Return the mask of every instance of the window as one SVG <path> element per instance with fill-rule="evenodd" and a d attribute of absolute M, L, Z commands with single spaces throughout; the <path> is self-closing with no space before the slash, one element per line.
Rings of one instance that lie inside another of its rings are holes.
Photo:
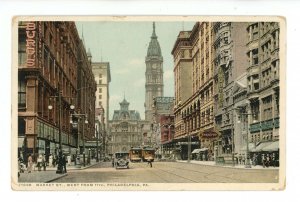
<path fill-rule="evenodd" d="M 253 35 L 253 40 L 259 39 L 258 38 L 258 32 L 254 32 Z"/>
<path fill-rule="evenodd" d="M 24 76 L 19 76 L 18 87 L 18 106 L 19 108 L 23 108 L 26 107 L 26 81 Z"/>
<path fill-rule="evenodd" d="M 102 78 L 102 74 L 99 74 L 99 78 Z"/>
<path fill-rule="evenodd" d="M 99 88 L 99 93 L 102 93 L 102 88 Z"/>
<path fill-rule="evenodd" d="M 99 84 L 102 84 L 102 79 L 100 79 L 99 82 Z"/>
<path fill-rule="evenodd" d="M 254 49 L 252 52 L 252 65 L 257 65 L 258 63 L 258 49 Z"/>
<path fill-rule="evenodd" d="M 99 95 L 99 99 L 102 99 L 102 95 Z"/>
<path fill-rule="evenodd" d="M 102 102 L 100 100 L 99 102 L 99 106 L 102 106 Z"/>
<path fill-rule="evenodd" d="M 25 35 L 21 34 L 23 35 L 20 34 L 19 36 L 18 49 L 18 62 L 19 66 L 22 65 L 24 65 L 26 61 L 26 39 Z"/>

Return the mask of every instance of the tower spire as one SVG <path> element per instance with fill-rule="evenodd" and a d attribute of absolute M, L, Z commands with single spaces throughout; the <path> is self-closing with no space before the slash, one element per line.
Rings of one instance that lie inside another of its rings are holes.
<path fill-rule="evenodd" d="M 151 39 L 152 38 L 157 38 L 155 30 L 155 22 L 153 22 L 153 31 Z"/>

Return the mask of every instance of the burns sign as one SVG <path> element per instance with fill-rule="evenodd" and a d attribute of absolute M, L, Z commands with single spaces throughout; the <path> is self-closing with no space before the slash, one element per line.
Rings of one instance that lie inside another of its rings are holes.
<path fill-rule="evenodd" d="M 35 57 L 36 48 L 35 39 L 36 33 L 35 28 L 36 30 L 36 24 L 32 22 L 28 22 L 26 26 L 26 51 L 27 57 L 26 61 L 27 67 L 32 67 L 35 65 L 36 55 Z"/>

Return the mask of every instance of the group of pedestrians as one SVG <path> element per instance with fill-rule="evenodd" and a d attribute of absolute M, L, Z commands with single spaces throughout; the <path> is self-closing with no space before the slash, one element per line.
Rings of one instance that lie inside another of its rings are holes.
<path fill-rule="evenodd" d="M 63 153 L 60 158 L 54 155 L 50 154 L 48 161 L 47 163 L 46 158 L 44 154 L 39 154 L 36 160 L 36 164 L 33 157 L 30 153 L 27 159 L 27 165 L 24 161 L 24 160 L 19 158 L 19 164 L 23 163 L 25 168 L 22 168 L 22 170 L 26 169 L 28 173 L 31 173 L 35 168 L 36 167 L 38 171 L 41 171 L 43 167 L 44 172 L 45 170 L 46 172 L 46 167 L 49 166 L 56 167 L 57 164 L 60 164 L 62 167 L 63 172 L 66 173 L 67 171 L 66 166 L 67 162 L 67 158 Z M 19 169 L 23 166 L 19 165 L 20 168 Z"/>
<path fill-rule="evenodd" d="M 261 165 L 263 166 L 263 168 L 272 166 L 275 167 L 277 166 L 277 162 L 276 155 L 275 153 L 269 154 L 270 153 L 264 154 L 257 154 L 255 153 L 251 156 L 253 157 L 249 159 L 250 163 L 252 166 Z M 237 163 L 241 165 L 245 165 L 246 163 L 246 155 L 239 154 L 237 158 Z"/>

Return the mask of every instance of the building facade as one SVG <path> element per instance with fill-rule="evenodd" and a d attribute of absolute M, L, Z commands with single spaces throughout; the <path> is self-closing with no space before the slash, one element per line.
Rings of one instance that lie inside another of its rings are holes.
<path fill-rule="evenodd" d="M 154 100 L 153 106 L 154 110 L 154 120 L 152 123 L 153 132 L 155 139 L 155 144 L 154 146 L 157 150 L 157 154 L 159 154 L 163 155 L 167 153 L 171 153 L 175 148 L 174 136 L 175 134 L 174 110 L 174 97 L 156 97 Z"/>
<path fill-rule="evenodd" d="M 71 149 L 77 147 L 77 136 L 72 131 L 72 127 L 70 123 L 70 116 L 72 112 L 70 106 L 76 103 L 78 92 L 78 67 L 80 43 L 80 39 L 74 22 L 20 22 L 18 30 L 18 123 L 19 155 L 26 160 L 30 153 L 35 159 L 38 154 L 44 153 L 47 161 L 50 153 L 57 154 L 59 146 L 59 141 L 61 138 L 62 148 L 68 148 L 68 152 L 72 152 Z M 94 125 L 92 116 L 87 117 L 90 124 Z M 91 91 L 87 99 L 91 100 L 94 98 Z M 92 107 L 88 106 L 89 110 L 94 110 Z M 52 108 L 48 109 L 51 104 Z"/>
<path fill-rule="evenodd" d="M 162 97 L 164 93 L 163 74 L 163 57 L 162 57 L 160 45 L 157 39 L 158 38 L 155 31 L 155 24 L 153 21 L 153 30 L 150 43 L 149 44 L 147 52 L 147 55 L 145 59 L 146 67 L 145 78 L 146 76 L 145 91 L 145 120 L 151 123 L 153 119 L 153 109 L 152 107 L 153 103 L 153 99 L 156 97 Z"/>
<path fill-rule="evenodd" d="M 113 118 L 109 122 L 109 128 L 111 136 L 111 141 L 109 142 L 108 149 L 110 154 L 114 154 L 116 152 L 128 152 L 131 147 L 140 147 L 143 143 L 143 131 L 142 133 L 143 124 L 141 121 L 140 114 L 135 110 L 129 110 L 129 101 L 128 103 L 125 98 L 120 104 L 120 110 L 114 110 Z"/>
<path fill-rule="evenodd" d="M 247 64 L 246 47 L 247 35 L 246 33 L 247 23 L 239 22 L 213 22 L 213 34 L 214 38 L 213 47 L 214 51 L 213 62 L 213 68 L 215 88 L 214 91 L 214 112 L 216 127 L 220 135 L 220 139 L 215 142 L 215 148 L 217 152 L 216 156 L 231 154 L 234 149 L 234 130 L 236 122 L 233 120 L 236 118 L 234 105 L 233 88 L 238 77 L 246 72 Z M 237 136 L 242 134 L 236 133 Z"/>
<path fill-rule="evenodd" d="M 110 66 L 109 62 L 92 62 L 92 67 L 95 81 L 96 81 L 97 86 L 95 103 L 96 111 L 100 110 L 104 112 L 103 116 L 103 120 L 100 122 L 103 122 L 102 135 L 102 151 L 103 155 L 109 154 L 108 153 L 108 149 L 107 147 L 110 140 L 110 137 L 108 129 L 109 113 L 109 85 L 111 81 Z"/>
<path fill-rule="evenodd" d="M 105 124 L 108 125 L 109 115 L 109 85 L 111 81 L 110 66 L 109 62 L 92 62 L 92 66 L 93 72 L 97 86 L 95 107 L 98 108 L 102 108 L 103 106 L 104 112 Z"/>
<path fill-rule="evenodd" d="M 245 110 L 249 113 L 248 120 L 249 128 L 250 132 L 249 137 L 249 141 L 255 144 L 253 151 L 278 151 L 279 129 L 280 112 L 279 107 L 280 98 L 279 85 L 280 60 L 279 55 L 279 40 L 280 28 L 278 22 L 254 22 L 248 24 L 247 31 L 248 36 L 247 45 L 248 68 L 247 71 L 247 89 L 248 93 L 247 95 L 249 104 Z"/>
<path fill-rule="evenodd" d="M 182 158 L 188 158 L 187 154 L 190 154 L 192 150 L 200 147 L 205 152 L 206 158 L 211 159 L 214 151 L 214 142 L 218 137 L 219 135 L 216 130 L 213 115 L 214 109 L 213 91 L 214 87 L 213 70 L 213 51 L 212 47 L 213 41 L 212 26 L 212 22 L 197 22 L 194 26 L 187 41 L 185 44 L 191 47 L 186 51 L 181 51 L 181 57 L 186 57 L 191 60 L 192 65 L 191 72 L 191 83 L 192 94 L 182 103 L 176 103 L 175 114 L 175 123 L 180 122 L 184 124 L 181 130 L 176 129 L 176 138 L 180 139 L 180 136 L 186 138 L 181 138 L 185 145 L 191 145 L 190 148 L 187 146 L 180 149 L 186 154 Z M 181 75 L 175 75 L 175 78 L 185 75 L 182 71 Z M 180 107 L 181 119 L 180 117 L 178 111 Z M 175 52 L 173 48 L 173 55 L 175 59 Z M 175 86 L 178 85 L 177 82 L 175 79 Z M 176 101 L 179 98 L 175 98 Z M 177 135 L 178 134 L 184 134 L 182 135 Z M 179 95 L 175 95 L 175 97 Z"/>
<path fill-rule="evenodd" d="M 174 139 L 184 138 L 187 134 L 185 132 L 185 127 L 182 115 L 183 110 L 182 109 L 183 105 L 192 95 L 192 58 L 190 54 L 192 48 L 190 39 L 191 31 L 181 31 L 178 36 L 173 48 L 172 53 L 174 60 L 174 68 L 175 90 L 174 108 L 175 124 L 175 134 Z"/>
<path fill-rule="evenodd" d="M 79 127 L 72 128 L 74 133 L 80 136 L 77 139 L 79 146 L 81 149 L 81 154 L 83 151 L 88 155 L 88 150 L 85 146 L 86 141 L 90 141 L 94 139 L 95 129 L 95 101 L 96 83 L 94 79 L 94 75 L 92 71 L 91 56 L 90 52 L 86 50 L 83 39 L 79 40 L 77 56 L 78 54 L 77 78 L 77 96 L 76 94 L 77 101 L 73 113 L 73 119 L 77 116 L 77 123 Z M 78 114 L 82 114 L 79 117 Z"/>

